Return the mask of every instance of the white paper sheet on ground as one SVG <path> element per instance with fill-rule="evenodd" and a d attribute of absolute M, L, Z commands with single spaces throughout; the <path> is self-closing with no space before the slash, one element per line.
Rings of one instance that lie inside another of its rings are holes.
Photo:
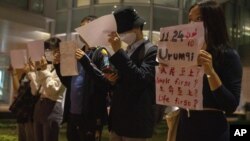
<path fill-rule="evenodd" d="M 27 62 L 27 51 L 24 49 L 17 49 L 15 50 L 11 50 L 10 53 L 10 58 L 11 64 L 13 68 L 18 69 L 24 68 L 24 64 L 28 63 Z"/>
<path fill-rule="evenodd" d="M 44 41 L 42 40 L 35 40 L 37 41 L 28 42 L 27 45 L 28 52 L 29 56 L 30 57 L 32 61 L 40 61 L 42 57 L 44 54 Z"/>
<path fill-rule="evenodd" d="M 64 76 L 71 76 L 78 75 L 77 62 L 76 58 L 75 57 L 75 53 L 77 46 L 76 42 L 74 41 L 65 41 L 60 43 L 60 67 L 61 75 Z"/>
<path fill-rule="evenodd" d="M 108 34 L 112 33 L 110 32 L 115 32 L 117 31 L 117 27 L 115 19 L 113 14 L 109 14 L 101 17 L 83 26 L 79 27 L 75 29 L 80 35 L 89 45 L 90 47 L 101 46 L 106 47 L 110 45 L 108 41 Z"/>
<path fill-rule="evenodd" d="M 204 23 L 200 22 L 199 23 L 189 24 L 180 25 L 162 28 L 160 30 L 160 40 L 158 44 L 158 50 L 157 57 L 159 62 L 171 66 L 176 66 L 185 67 L 197 65 L 197 58 L 199 51 L 202 47 L 204 44 L 204 29 L 203 24 Z"/>

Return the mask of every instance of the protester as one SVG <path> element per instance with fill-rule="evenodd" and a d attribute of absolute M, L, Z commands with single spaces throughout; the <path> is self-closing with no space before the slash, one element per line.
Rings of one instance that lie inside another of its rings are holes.
<path fill-rule="evenodd" d="M 30 72 L 29 71 L 28 76 L 31 81 L 31 89 L 33 94 L 36 95 L 41 94 L 40 98 L 36 104 L 35 106 L 34 115 L 34 125 L 35 141 L 58 141 L 59 139 L 59 135 L 60 125 L 62 121 L 62 117 L 63 111 L 62 106 L 63 94 L 65 90 L 64 86 L 61 84 L 60 80 L 56 74 L 55 70 L 53 66 L 54 65 L 49 64 L 44 55 L 40 61 L 36 61 L 36 63 L 32 62 L 32 66 L 36 69 L 36 72 Z M 45 42 L 45 47 L 50 46 L 55 46 L 59 47 L 59 44 L 60 40 L 56 38 L 56 43 L 52 44 L 55 39 L 51 38 L 46 41 Z M 48 45 L 47 42 L 51 42 Z"/>
<path fill-rule="evenodd" d="M 78 59 L 77 66 L 79 74 L 75 76 L 62 76 L 60 73 L 60 69 L 59 65 L 60 61 L 60 53 L 58 52 L 55 53 L 56 60 L 54 62 L 56 70 L 62 82 L 67 88 L 65 106 L 64 115 L 64 119 L 67 124 L 67 135 L 68 141 L 100 141 L 103 127 L 107 121 L 107 112 L 106 99 L 108 87 L 108 81 L 104 79 L 103 75 L 101 70 L 107 67 L 109 68 L 108 53 L 106 49 L 99 47 L 89 47 L 87 43 L 83 40 L 82 40 L 86 45 L 82 48 L 76 50 L 76 58 Z M 82 20 L 82 26 L 94 20 L 93 16 L 88 16 Z"/>
<path fill-rule="evenodd" d="M 147 140 L 152 137 L 153 132 L 154 120 L 154 116 L 153 105 L 155 102 L 155 83 L 154 79 L 155 75 L 155 66 L 157 65 L 156 58 L 157 48 L 147 40 L 144 40 L 142 30 L 145 22 L 137 13 L 134 8 L 129 6 L 118 9 L 113 13 L 117 24 L 117 32 L 112 32 L 109 36 L 109 41 L 115 54 L 110 57 L 110 62 L 114 65 L 118 72 L 118 77 L 114 85 L 112 101 L 111 105 L 110 118 L 110 126 L 111 132 L 110 141 L 121 141 L 125 140 L 128 141 Z M 129 46 L 125 52 L 121 47 L 121 41 L 124 41 Z"/>
<path fill-rule="evenodd" d="M 200 111 L 192 110 L 180 109 L 180 114 L 179 125 L 177 131 L 176 141 L 229 141 L 229 127 L 224 112 L 231 113 L 235 111 L 239 103 L 240 98 L 242 75 L 242 68 L 239 55 L 236 51 L 230 44 L 226 26 L 225 17 L 222 9 L 216 1 L 204 1 L 194 4 L 189 11 L 189 22 L 203 22 L 205 30 L 205 43 L 202 49 L 200 50 L 198 58 L 198 65 L 204 67 L 205 74 L 203 78 L 203 105 L 204 109 Z"/>
<path fill-rule="evenodd" d="M 10 69 L 9 68 L 12 78 L 13 86 L 15 95 L 14 98 L 17 98 L 18 95 L 26 95 L 22 97 L 25 97 L 29 95 L 32 96 L 31 94 L 30 81 L 27 77 L 27 72 L 30 71 L 29 64 L 26 64 L 24 68 L 17 71 L 17 69 L 13 69 L 11 66 Z M 18 114 L 19 115 L 15 115 L 17 119 L 18 127 L 18 141 L 34 141 L 34 135 L 33 122 L 33 118 L 31 114 L 30 115 L 26 115 Z M 30 101 L 24 101 L 24 99 L 20 99 L 19 104 L 21 101 L 23 106 L 25 103 Z M 17 105 L 15 106 L 21 106 L 19 105 L 21 104 Z M 16 108 L 20 108 L 22 107 L 18 107 Z M 31 112 L 32 114 L 32 111 Z"/>

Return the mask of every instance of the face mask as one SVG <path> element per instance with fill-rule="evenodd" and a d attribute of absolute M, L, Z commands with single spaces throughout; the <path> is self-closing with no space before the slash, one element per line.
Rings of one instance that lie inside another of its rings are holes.
<path fill-rule="evenodd" d="M 50 50 L 45 50 L 45 57 L 47 60 L 48 61 L 52 62 L 53 60 L 53 52 Z"/>
<path fill-rule="evenodd" d="M 120 35 L 120 39 L 129 45 L 130 45 L 135 42 L 136 38 L 136 33 L 132 32 L 130 33 L 120 34 L 119 37 Z"/>

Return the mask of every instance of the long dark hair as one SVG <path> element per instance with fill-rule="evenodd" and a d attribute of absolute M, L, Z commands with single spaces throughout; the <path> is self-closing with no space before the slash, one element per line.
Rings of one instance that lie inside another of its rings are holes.
<path fill-rule="evenodd" d="M 211 0 L 207 0 L 209 1 L 204 1 L 197 3 L 192 6 L 191 7 L 189 11 L 197 5 L 199 6 L 201 14 L 201 18 L 203 22 L 205 31 L 205 41 L 207 45 L 207 51 L 211 53 L 212 54 L 214 59 L 222 55 L 226 48 L 231 48 L 230 44 L 229 43 L 229 38 L 228 34 L 227 29 L 225 18 L 224 11 L 220 5 L 220 4 L 215 1 Z"/>

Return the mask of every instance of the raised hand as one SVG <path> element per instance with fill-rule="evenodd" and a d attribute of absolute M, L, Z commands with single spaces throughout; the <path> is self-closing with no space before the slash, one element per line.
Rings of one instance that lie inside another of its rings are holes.
<path fill-rule="evenodd" d="M 85 54 L 85 52 L 80 49 L 77 49 L 75 53 L 75 55 L 78 60 L 82 58 Z"/>
<path fill-rule="evenodd" d="M 109 39 L 108 40 L 112 47 L 115 53 L 116 52 L 121 48 L 121 40 L 117 32 L 112 32 L 108 35 L 109 37 Z"/>

